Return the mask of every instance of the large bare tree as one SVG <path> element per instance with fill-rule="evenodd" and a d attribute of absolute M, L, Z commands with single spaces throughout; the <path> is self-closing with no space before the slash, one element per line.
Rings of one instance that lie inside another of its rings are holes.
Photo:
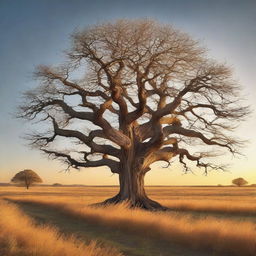
<path fill-rule="evenodd" d="M 185 171 L 189 170 L 188 162 L 194 162 L 197 167 L 203 167 L 206 173 L 209 168 L 216 169 L 224 167 L 209 162 L 209 157 L 216 156 L 222 147 L 234 155 L 242 142 L 229 134 L 248 113 L 248 108 L 240 103 L 240 88 L 232 78 L 232 71 L 224 64 L 220 64 L 208 58 L 203 48 L 186 34 L 168 25 L 163 25 L 151 20 L 118 20 L 118 21 L 89 27 L 82 31 L 75 32 L 72 37 L 72 47 L 67 54 L 68 58 L 65 63 L 57 67 L 39 66 L 35 73 L 40 82 L 40 86 L 25 93 L 24 103 L 20 108 L 20 117 L 31 120 L 35 119 L 50 124 L 51 129 L 40 133 L 33 133 L 30 137 L 32 144 L 47 154 L 65 161 L 69 166 L 74 168 L 107 166 L 114 173 L 119 175 L 120 192 L 105 203 L 115 203 L 126 200 L 133 206 L 138 206 L 147 209 L 163 208 L 160 204 L 148 198 L 144 189 L 144 177 L 151 169 L 151 164 L 158 161 L 164 161 L 169 164 L 171 159 L 177 157 Z M 65 144 L 57 139 L 65 137 Z"/>

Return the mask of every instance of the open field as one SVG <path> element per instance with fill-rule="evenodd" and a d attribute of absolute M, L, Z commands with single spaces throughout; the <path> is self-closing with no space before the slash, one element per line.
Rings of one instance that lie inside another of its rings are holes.
<path fill-rule="evenodd" d="M 14 205 L 2 200 L 0 202 L 1 216 L 5 216 L 0 219 L 0 255 L 21 256 L 32 256 L 36 255 L 41 256 L 45 255 L 50 256 L 80 256 L 84 255 L 93 256 L 122 256 L 122 254 L 115 251 L 115 249 L 106 247 L 102 248 L 94 241 L 92 241 L 87 245 L 78 240 L 73 236 L 67 236 L 61 235 L 59 231 L 56 228 L 45 225 L 37 226 L 34 221 L 25 215 Z"/>
<path fill-rule="evenodd" d="M 0 210 L 2 216 L 7 216 L 9 211 L 3 211 L 4 207 L 8 207 L 20 215 L 26 220 L 23 228 L 18 228 L 15 224 L 9 232 L 11 240 L 6 244 L 15 244 L 16 248 L 20 244 L 19 240 L 22 235 L 35 232 L 44 236 L 45 229 L 62 244 L 71 248 L 73 243 L 75 248 L 85 250 L 83 254 L 76 253 L 72 255 L 119 255 L 118 251 L 128 256 L 142 255 L 199 256 L 203 255 L 256 256 L 256 189 L 252 187 L 147 187 L 148 196 L 169 207 L 170 211 L 162 212 L 146 212 L 142 210 L 129 210 L 125 205 L 102 207 L 94 207 L 90 205 L 114 195 L 118 191 L 118 187 L 33 187 L 28 191 L 23 188 L 15 187 L 0 187 L 0 196 L 3 200 Z M 98 248 L 99 254 L 93 254 L 85 253 L 90 247 Z M 32 255 L 50 255 L 41 251 Z M 109 254 L 110 247 L 118 249 Z M 11 252 L 4 255 L 23 255 Z M 10 217 L 5 223 L 12 222 Z M 22 213 L 18 210 L 16 206 L 24 212 Z M 5 222 L 0 222 L 1 226 Z M 63 234 L 60 238 L 59 233 Z"/>

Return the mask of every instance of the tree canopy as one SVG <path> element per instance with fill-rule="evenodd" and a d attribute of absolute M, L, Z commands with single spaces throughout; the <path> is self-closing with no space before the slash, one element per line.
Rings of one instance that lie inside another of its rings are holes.
<path fill-rule="evenodd" d="M 28 190 L 30 186 L 35 183 L 42 183 L 42 180 L 34 171 L 27 169 L 24 170 L 19 172 L 11 179 L 11 182 L 15 183 L 19 183 L 20 184 L 25 185 L 25 186 Z"/>
<path fill-rule="evenodd" d="M 151 164 L 158 161 L 164 161 L 170 164 L 170 160 L 176 158 L 183 166 L 185 171 L 189 170 L 188 162 L 194 162 L 197 167 L 204 168 L 206 173 L 209 169 L 223 169 L 223 166 L 212 163 L 209 159 L 220 154 L 219 149 L 224 149 L 235 155 L 242 143 L 232 132 L 250 111 L 241 101 L 240 87 L 232 77 L 232 70 L 225 64 L 219 63 L 207 57 L 206 50 L 188 35 L 168 25 L 160 24 L 153 20 L 121 20 L 88 27 L 72 34 L 72 46 L 67 55 L 67 61 L 58 67 L 40 65 L 34 74 L 40 82 L 40 86 L 25 93 L 24 104 L 20 106 L 20 117 L 30 120 L 36 120 L 48 124 L 50 129 L 40 133 L 35 133 L 30 136 L 31 144 L 52 157 L 62 159 L 71 168 L 108 166 L 113 173 L 119 174 L 120 190 L 118 195 L 106 202 L 129 200 L 132 205 L 138 205 L 147 208 L 156 208 L 160 205 L 147 198 L 144 189 L 144 176 L 151 168 Z M 66 142 L 64 147 L 60 142 L 60 138 Z"/>
<path fill-rule="evenodd" d="M 240 187 L 241 186 L 247 185 L 248 183 L 245 179 L 240 177 L 241 178 L 237 178 L 233 180 L 232 179 L 232 184 L 233 184 Z"/>

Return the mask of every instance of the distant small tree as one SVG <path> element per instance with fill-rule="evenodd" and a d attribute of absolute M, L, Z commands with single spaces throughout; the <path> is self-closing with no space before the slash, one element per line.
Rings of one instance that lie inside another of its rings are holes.
<path fill-rule="evenodd" d="M 53 183 L 52 187 L 53 186 L 62 186 L 62 184 L 58 183 Z"/>
<path fill-rule="evenodd" d="M 241 178 L 237 178 L 233 180 L 232 179 L 232 184 L 233 184 L 240 187 L 241 186 L 247 185 L 248 183 L 246 180 L 240 177 Z"/>
<path fill-rule="evenodd" d="M 42 179 L 33 171 L 27 169 L 17 173 L 11 180 L 11 182 L 15 183 L 19 183 L 23 185 L 23 183 L 28 190 L 30 186 L 35 183 L 42 183 Z"/>

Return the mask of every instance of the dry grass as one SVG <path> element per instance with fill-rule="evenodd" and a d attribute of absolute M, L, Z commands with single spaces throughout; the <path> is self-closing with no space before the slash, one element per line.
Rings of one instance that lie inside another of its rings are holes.
<path fill-rule="evenodd" d="M 48 226 L 36 226 L 31 219 L 26 216 L 14 206 L 7 202 L 0 201 L 1 216 L 0 221 L 0 255 L 11 256 L 61 256 L 113 256 L 111 255 L 120 256 L 122 255 L 115 250 L 110 248 L 101 248 L 93 241 L 87 246 L 73 237 L 63 237 L 55 228 Z"/>
<path fill-rule="evenodd" d="M 59 210 L 74 217 L 82 219 L 99 224 L 121 229 L 130 232 L 146 236 L 178 243 L 190 246 L 197 249 L 209 249 L 225 255 L 228 254 L 235 256 L 247 255 L 256 256 L 256 225 L 250 222 L 245 222 L 228 220 L 224 220 L 208 217 L 196 220 L 188 216 L 176 214 L 158 213 L 146 212 L 139 209 L 133 210 L 128 209 L 125 205 L 101 207 L 73 207 L 73 204 L 53 202 L 47 202 L 43 200 L 21 199 L 22 201 L 39 203 L 51 207 L 55 207 Z"/>
<path fill-rule="evenodd" d="M 179 211 L 186 211 L 207 212 L 225 213 L 236 214 L 240 214 L 238 215 L 247 214 L 255 214 L 256 216 L 256 205 L 249 202 L 243 202 L 225 201 L 211 200 L 209 199 L 204 201 L 188 200 L 184 200 L 180 199 L 182 200 L 169 200 L 163 204 L 171 209 Z"/>
<path fill-rule="evenodd" d="M 209 251 L 215 251 L 218 255 L 247 256 L 256 256 L 256 223 L 248 221 L 227 219 L 220 219 L 205 215 L 207 217 L 201 218 L 197 218 L 185 212 L 179 213 L 156 213 L 127 209 L 125 205 L 121 205 L 117 207 L 109 206 L 104 208 L 100 207 L 97 208 L 88 206 L 89 204 L 101 201 L 110 196 L 116 194 L 117 188 L 109 187 L 90 187 L 86 188 L 35 188 L 30 192 L 26 192 L 20 188 L 10 188 L 0 193 L 4 196 L 18 200 L 42 204 L 48 207 L 55 207 L 64 213 L 80 219 L 138 234 L 149 237 L 182 244 L 192 248 L 205 249 Z M 146 188 L 151 197 L 177 210 L 191 210 L 197 212 L 209 212 L 213 211 L 229 213 L 249 213 L 256 216 L 255 197 L 255 188 L 155 188 Z"/>
<path fill-rule="evenodd" d="M 147 187 L 148 195 L 152 198 L 169 207 L 174 210 L 183 211 L 214 212 L 226 213 L 249 214 L 256 215 L 256 188 L 250 187 L 243 187 L 239 188 L 235 187 Z M 23 188 L 17 187 L 0 187 L 0 195 L 7 197 L 18 198 L 22 197 L 26 199 L 36 199 L 45 200 L 48 202 L 68 202 L 69 204 L 80 205 L 80 206 L 87 205 L 102 201 L 109 197 L 110 197 L 117 193 L 118 187 L 34 187 L 28 191 Z"/>

